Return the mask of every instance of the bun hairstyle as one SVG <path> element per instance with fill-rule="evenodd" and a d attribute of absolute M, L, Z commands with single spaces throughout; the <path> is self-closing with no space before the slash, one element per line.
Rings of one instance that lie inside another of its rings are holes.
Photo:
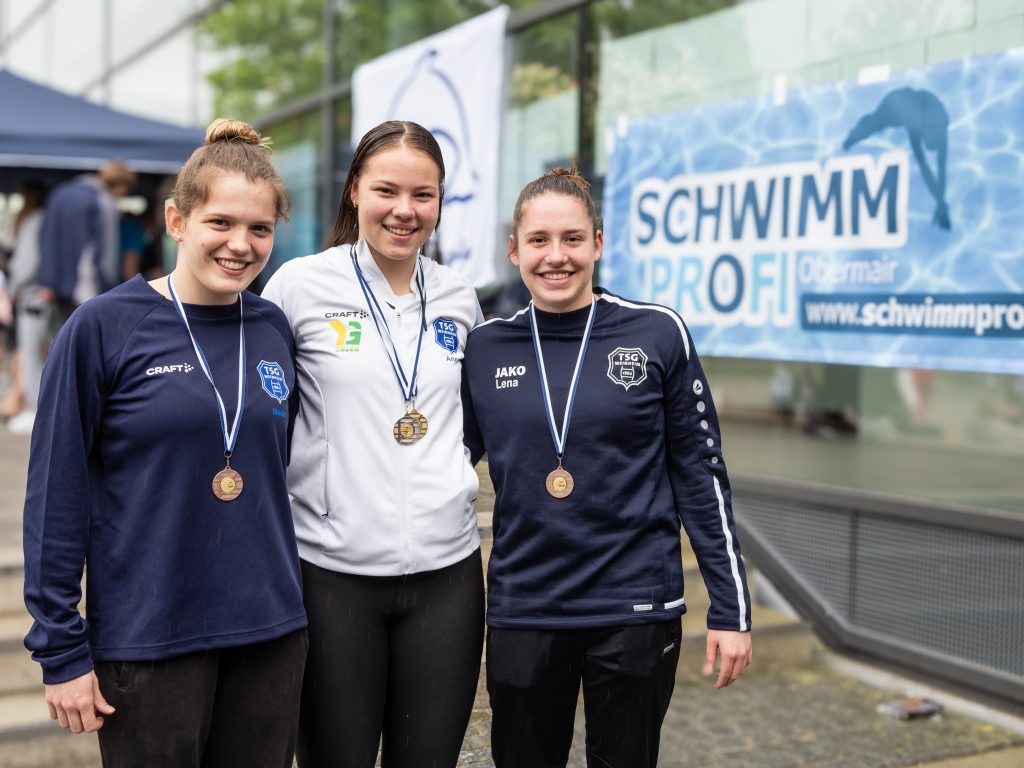
<path fill-rule="evenodd" d="M 445 167 L 441 150 L 434 136 L 425 128 L 417 123 L 409 121 L 393 120 L 381 123 L 368 131 L 359 141 L 349 167 L 342 193 L 338 214 L 328 246 L 334 246 L 355 242 L 358 236 L 358 214 L 351 200 L 352 190 L 363 171 L 367 162 L 376 154 L 402 145 L 423 153 L 433 160 L 438 169 L 440 194 L 437 221 L 434 226 L 439 225 L 444 193 Z"/>
<path fill-rule="evenodd" d="M 269 138 L 264 138 L 250 123 L 228 118 L 215 119 L 207 128 L 204 145 L 194 151 L 179 173 L 172 194 L 175 205 L 184 216 L 189 216 L 192 210 L 208 200 L 212 181 L 219 175 L 239 173 L 252 183 L 266 181 L 274 191 L 276 216 L 286 218 L 290 203 L 285 184 L 267 157 L 272 153 Z"/>
<path fill-rule="evenodd" d="M 593 224 L 593 232 L 595 236 L 600 226 L 595 206 L 590 193 L 590 185 L 579 172 L 575 165 L 568 169 L 557 167 L 550 170 L 540 177 L 528 183 L 521 192 L 515 204 L 513 219 L 513 234 L 517 231 L 521 220 L 523 207 L 529 200 L 548 193 L 564 195 L 578 199 L 583 205 L 588 217 Z"/>
<path fill-rule="evenodd" d="M 263 138 L 255 128 L 246 122 L 229 118 L 217 118 L 206 128 L 205 145 L 210 145 L 220 141 L 235 141 L 256 146 L 261 146 L 269 150 L 270 140 Z"/>

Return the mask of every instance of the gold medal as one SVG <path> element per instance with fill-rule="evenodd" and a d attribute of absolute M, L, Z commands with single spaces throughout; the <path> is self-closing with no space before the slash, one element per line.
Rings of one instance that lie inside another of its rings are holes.
<path fill-rule="evenodd" d="M 428 422 L 425 416 L 421 413 L 415 410 L 414 410 L 409 413 L 409 415 L 415 417 L 419 421 L 421 429 L 421 438 L 427 432 L 428 426 Z"/>
<path fill-rule="evenodd" d="M 367 302 L 367 306 L 392 368 L 406 405 L 406 414 L 394 422 L 393 436 L 400 445 L 410 445 L 417 442 L 426 435 L 428 428 L 428 419 L 415 409 L 415 399 L 418 388 L 418 376 L 423 337 L 427 331 L 426 316 L 426 289 L 422 263 L 416 257 L 416 283 L 420 296 L 420 326 L 423 330 L 417 335 L 416 349 L 411 376 L 407 377 L 385 316 L 371 286 L 366 280 L 359 266 L 356 249 L 358 242 L 350 247 L 350 255 L 356 276 Z"/>
<path fill-rule="evenodd" d="M 428 425 L 427 418 L 413 408 L 408 413 L 396 421 L 393 430 L 394 438 L 402 445 L 409 445 L 416 442 L 426 435 Z"/>
<path fill-rule="evenodd" d="M 565 498 L 571 494 L 574 488 L 574 482 L 571 474 L 559 467 L 549 473 L 546 479 L 546 488 L 548 492 L 552 497 L 560 499 Z"/>
<path fill-rule="evenodd" d="M 240 474 L 229 466 L 227 466 L 213 477 L 212 487 L 213 493 L 219 500 L 226 501 L 231 501 L 237 498 L 242 492 L 244 483 Z"/>

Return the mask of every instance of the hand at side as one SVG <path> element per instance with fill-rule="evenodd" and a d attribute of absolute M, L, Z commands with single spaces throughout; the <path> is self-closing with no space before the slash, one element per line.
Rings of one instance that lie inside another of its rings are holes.
<path fill-rule="evenodd" d="M 87 674 L 63 683 L 46 685 L 45 689 L 50 718 L 59 721 L 61 728 L 68 728 L 75 733 L 98 731 L 103 726 L 104 720 L 102 716 L 113 714 L 115 709 L 106 702 L 99 689 L 98 680 L 94 672 L 90 670 Z"/>
<path fill-rule="evenodd" d="M 708 630 L 705 660 L 702 671 L 704 676 L 710 676 L 713 672 L 716 659 L 720 660 L 719 673 L 714 686 L 720 690 L 738 679 L 752 661 L 752 651 L 751 636 L 749 632 L 718 630 Z"/>

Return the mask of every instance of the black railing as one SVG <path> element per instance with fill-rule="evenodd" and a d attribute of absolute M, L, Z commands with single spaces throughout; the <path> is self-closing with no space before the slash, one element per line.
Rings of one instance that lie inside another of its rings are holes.
<path fill-rule="evenodd" d="M 734 508 L 745 553 L 813 627 L 826 644 L 838 650 L 869 656 L 908 671 L 985 695 L 1014 708 L 1024 707 L 1024 517 L 797 483 L 739 475 L 733 478 Z"/>

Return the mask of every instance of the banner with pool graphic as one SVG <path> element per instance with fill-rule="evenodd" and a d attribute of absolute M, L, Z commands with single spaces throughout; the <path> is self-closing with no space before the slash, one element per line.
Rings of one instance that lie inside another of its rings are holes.
<path fill-rule="evenodd" d="M 620 124 L 616 130 L 604 187 L 605 248 L 599 281 L 617 294 L 670 306 L 682 314 L 702 355 L 1024 374 L 1024 48 L 897 72 L 882 83 L 840 82 L 787 92 L 783 104 L 768 97 L 713 105 Z"/>

